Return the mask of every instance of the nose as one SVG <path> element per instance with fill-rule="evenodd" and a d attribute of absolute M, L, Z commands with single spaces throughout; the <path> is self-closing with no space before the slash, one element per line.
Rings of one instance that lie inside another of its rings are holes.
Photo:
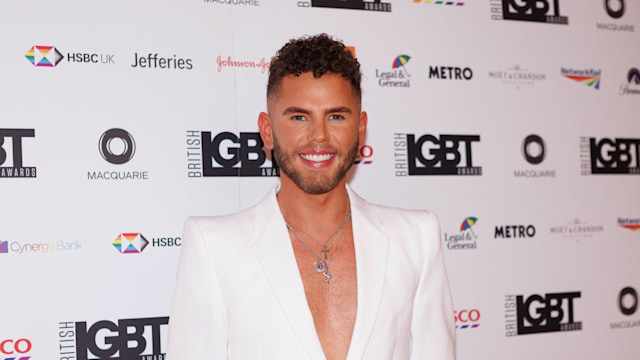
<path fill-rule="evenodd" d="M 309 136 L 311 141 L 321 142 L 325 142 L 329 140 L 329 135 L 327 129 L 327 125 L 325 121 L 321 120 L 314 120 L 310 122 Z"/>

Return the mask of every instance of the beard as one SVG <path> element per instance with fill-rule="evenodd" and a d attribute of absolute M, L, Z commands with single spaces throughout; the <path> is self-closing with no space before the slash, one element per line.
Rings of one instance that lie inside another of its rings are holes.
<path fill-rule="evenodd" d="M 274 133 L 273 135 L 273 154 L 275 162 L 282 172 L 288 176 L 299 188 L 309 194 L 323 194 L 333 190 L 346 175 L 354 162 L 357 156 L 359 148 L 359 140 L 357 139 L 347 153 L 336 151 L 334 157 L 338 160 L 342 159 L 336 170 L 319 170 L 316 171 L 305 169 L 296 168 L 295 161 L 297 156 L 295 151 L 287 153 L 283 150 L 279 143 Z M 333 171 L 333 173 L 328 172 Z"/>

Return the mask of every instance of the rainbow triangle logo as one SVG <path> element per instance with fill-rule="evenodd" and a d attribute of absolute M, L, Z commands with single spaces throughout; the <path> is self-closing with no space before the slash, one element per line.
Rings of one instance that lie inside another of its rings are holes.
<path fill-rule="evenodd" d="M 24 56 L 35 66 L 42 67 L 55 67 L 64 57 L 55 47 L 51 46 L 33 46 Z"/>

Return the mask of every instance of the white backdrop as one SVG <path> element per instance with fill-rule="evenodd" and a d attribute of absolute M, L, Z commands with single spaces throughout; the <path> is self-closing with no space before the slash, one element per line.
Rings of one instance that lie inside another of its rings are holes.
<path fill-rule="evenodd" d="M 410 0 L 358 1 L 231 0 L 66 2 L 4 0 L 0 4 L 0 199 L 0 281 L 0 359 L 162 359 L 183 220 L 189 215 L 215 215 L 235 212 L 258 201 L 278 179 L 272 176 L 203 176 L 203 166 L 221 168 L 211 157 L 219 155 L 236 171 L 270 175 L 273 170 L 253 140 L 241 141 L 257 131 L 257 114 L 264 109 L 268 61 L 289 38 L 326 31 L 354 47 L 363 69 L 363 106 L 370 116 L 365 156 L 350 175 L 353 188 L 370 201 L 395 206 L 433 209 L 439 214 L 458 327 L 458 359 L 637 359 L 640 318 L 635 291 L 640 289 L 640 208 L 639 204 L 640 80 L 640 3 L 634 0 L 537 0 L 501 0 L 419 1 Z M 454 172 L 480 175 L 407 175 L 410 162 L 427 174 L 449 168 Z M 539 135 L 525 153 L 543 162 L 527 163 L 522 144 L 529 135 Z M 203 135 L 213 138 L 226 131 L 225 140 L 203 145 Z M 626 174 L 590 174 L 592 157 L 600 170 Z M 457 150 L 448 135 L 473 137 L 459 140 Z M 395 59 L 406 55 L 404 66 L 393 68 Z M 426 140 L 422 145 L 408 144 L 408 137 Z M 362 9 L 337 9 L 342 4 L 351 4 Z M 603 146 L 592 149 L 590 139 Z"/>

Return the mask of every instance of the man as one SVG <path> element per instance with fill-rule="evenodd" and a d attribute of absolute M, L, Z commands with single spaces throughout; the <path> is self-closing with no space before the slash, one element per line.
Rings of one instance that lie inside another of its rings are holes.
<path fill-rule="evenodd" d="M 268 113 L 259 114 L 258 125 L 266 149 L 271 150 L 281 170 L 281 184 L 256 205 L 237 214 L 219 217 L 191 217 L 186 221 L 173 306 L 170 320 L 168 356 L 170 360 L 232 359 L 421 359 L 446 360 L 455 358 L 455 333 L 450 293 L 441 250 L 439 224 L 434 214 L 427 211 L 410 211 L 373 205 L 360 198 L 346 184 L 346 175 L 365 139 L 367 114 L 361 111 L 360 66 L 342 44 L 323 34 L 288 42 L 272 59 L 267 90 Z"/>

